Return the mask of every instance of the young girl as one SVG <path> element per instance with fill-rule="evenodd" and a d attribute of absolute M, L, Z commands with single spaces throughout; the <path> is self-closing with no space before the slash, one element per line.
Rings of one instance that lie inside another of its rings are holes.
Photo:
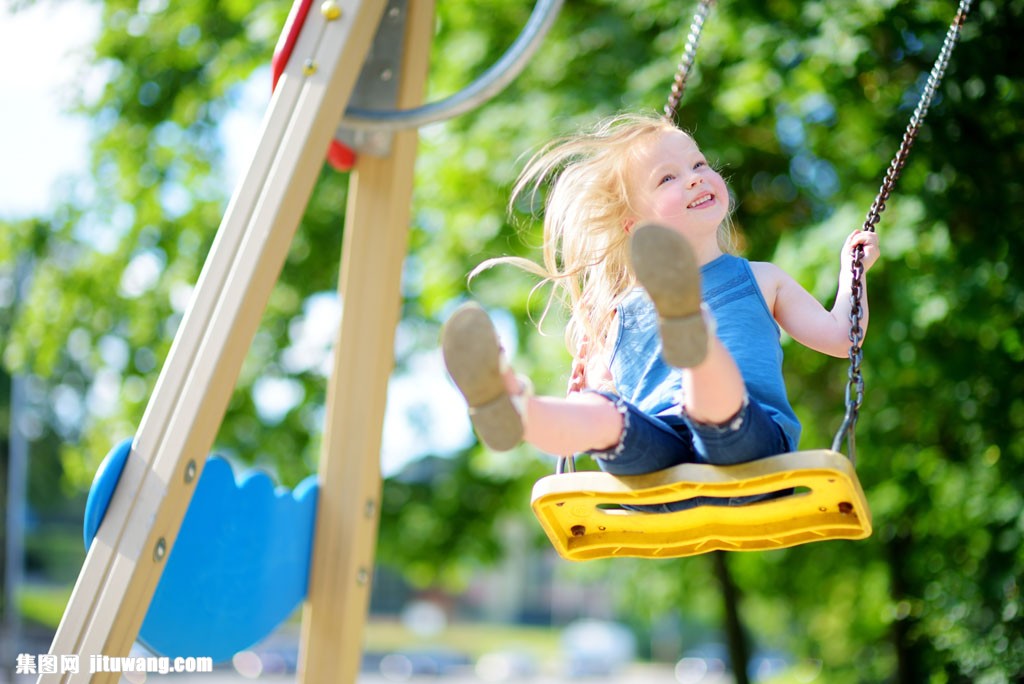
<path fill-rule="evenodd" d="M 769 263 L 751 262 L 731 254 L 728 189 L 721 175 L 709 165 L 693 138 L 662 118 L 651 115 L 619 115 L 582 134 L 551 143 L 530 160 L 516 184 L 510 204 L 551 180 L 544 217 L 544 267 L 516 258 L 491 259 L 474 272 L 501 262 L 517 264 L 550 280 L 567 295 L 571 313 L 565 340 L 575 356 L 568 397 L 532 396 L 528 383 L 508 368 L 491 322 L 481 308 L 471 303 L 458 308 L 444 328 L 442 347 L 448 371 L 468 402 L 472 422 L 482 441 L 494 450 L 509 450 L 524 440 L 550 455 L 592 454 L 604 471 L 624 475 L 646 473 L 683 463 L 736 464 L 797 449 L 801 427 L 788 401 L 783 380 L 779 326 L 805 346 L 839 358 L 848 355 L 852 253 L 862 245 L 865 273 L 879 257 L 878 237 L 874 232 L 855 231 L 842 247 L 837 298 L 830 312 L 781 269 Z M 862 326 L 867 327 L 867 299 L 864 287 Z"/>

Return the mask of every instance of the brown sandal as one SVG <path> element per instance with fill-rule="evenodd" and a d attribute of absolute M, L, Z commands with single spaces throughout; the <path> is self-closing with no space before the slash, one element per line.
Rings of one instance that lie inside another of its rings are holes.
<path fill-rule="evenodd" d="M 685 238 L 669 228 L 653 224 L 644 224 L 635 229 L 631 241 L 631 256 L 634 272 L 652 300 L 659 316 L 663 360 L 672 366 L 687 368 L 700 364 L 707 355 L 709 332 L 702 309 L 700 272 L 695 253 Z"/>
<path fill-rule="evenodd" d="M 519 395 L 510 395 L 504 377 L 507 370 L 503 353 L 494 326 L 484 310 L 478 304 L 468 303 L 459 307 L 445 324 L 442 336 L 442 352 L 447 369 L 454 382 L 467 401 L 472 424 L 480 438 L 489 448 L 498 451 L 507 451 L 518 445 L 523 438 L 523 401 L 530 389 L 528 383 L 522 383 L 523 389 Z"/>

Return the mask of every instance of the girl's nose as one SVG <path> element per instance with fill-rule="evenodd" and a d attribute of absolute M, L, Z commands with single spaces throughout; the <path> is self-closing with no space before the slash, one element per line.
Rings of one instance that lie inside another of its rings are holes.
<path fill-rule="evenodd" d="M 703 178 L 697 173 L 691 175 L 688 183 L 688 187 L 691 188 L 695 187 L 703 182 Z"/>

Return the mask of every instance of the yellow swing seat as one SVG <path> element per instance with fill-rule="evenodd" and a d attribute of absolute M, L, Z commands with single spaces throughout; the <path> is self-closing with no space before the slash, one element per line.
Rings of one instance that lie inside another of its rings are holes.
<path fill-rule="evenodd" d="M 752 551 L 782 548 L 828 539 L 862 539 L 871 535 L 871 514 L 851 461 L 836 451 L 825 449 L 789 453 L 734 466 L 686 464 L 654 473 L 635 476 L 618 476 L 596 471 L 572 472 L 543 477 L 533 487 L 532 508 L 554 547 L 564 559 L 578 561 L 615 557 L 669 558 L 695 555 L 715 550 Z M 696 496 L 733 497 L 771 493 L 792 490 L 790 495 L 740 506 L 705 506 L 669 513 L 632 511 L 620 506 L 654 505 L 685 500 Z"/>

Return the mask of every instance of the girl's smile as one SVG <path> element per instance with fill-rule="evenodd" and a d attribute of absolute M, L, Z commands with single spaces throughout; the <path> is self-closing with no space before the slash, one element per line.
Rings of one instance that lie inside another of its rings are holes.
<path fill-rule="evenodd" d="M 672 228 L 690 239 L 703 264 L 720 254 L 717 237 L 719 227 L 726 218 L 729 209 L 728 194 L 724 179 L 708 162 L 696 143 L 690 136 L 679 130 L 669 130 L 656 133 L 639 149 L 632 161 L 631 208 L 633 213 L 632 222 L 627 224 L 627 230 L 637 223 L 652 222 Z"/>
<path fill-rule="evenodd" d="M 709 192 L 706 192 L 701 194 L 698 198 L 688 204 L 686 209 L 708 209 L 716 203 L 716 198 L 714 194 Z"/>

